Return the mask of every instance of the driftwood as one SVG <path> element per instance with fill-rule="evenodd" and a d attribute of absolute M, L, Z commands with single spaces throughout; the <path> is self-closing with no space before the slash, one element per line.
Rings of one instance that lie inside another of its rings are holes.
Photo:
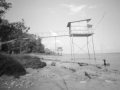
<path fill-rule="evenodd" d="M 91 78 L 91 77 L 85 70 L 85 76 L 87 76 L 90 80 Z"/>
<path fill-rule="evenodd" d="M 88 66 L 88 64 L 86 63 L 77 63 L 81 66 Z"/>

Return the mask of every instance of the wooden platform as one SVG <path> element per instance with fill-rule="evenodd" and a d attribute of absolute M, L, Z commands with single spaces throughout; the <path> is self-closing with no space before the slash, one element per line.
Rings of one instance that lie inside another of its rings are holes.
<path fill-rule="evenodd" d="M 71 36 L 76 37 L 88 37 L 94 34 L 95 33 L 85 33 L 83 34 L 71 34 L 70 37 L 73 37 Z"/>

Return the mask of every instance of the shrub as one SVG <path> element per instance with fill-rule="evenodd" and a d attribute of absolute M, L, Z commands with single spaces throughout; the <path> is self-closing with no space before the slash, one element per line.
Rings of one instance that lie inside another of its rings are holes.
<path fill-rule="evenodd" d="M 20 61 L 22 65 L 26 68 L 31 68 L 35 69 L 42 68 L 46 66 L 46 63 L 41 61 L 40 62 L 40 58 L 34 56 L 26 55 L 19 55 L 21 56 L 17 56 L 17 57 L 19 61 L 19 63 Z"/>
<path fill-rule="evenodd" d="M 20 63 L 12 57 L 9 55 L 4 53 L 0 53 L 0 76 L 5 75 L 3 74 L 7 75 L 11 75 L 17 78 L 22 75 L 25 75 L 26 73 L 26 71 L 22 64 Z"/>
<path fill-rule="evenodd" d="M 46 66 L 46 63 L 41 61 L 40 62 L 40 58 L 31 56 L 29 55 L 16 55 L 18 54 L 14 55 L 10 55 L 5 53 L 0 53 L 0 76 L 5 75 L 11 75 L 17 78 L 18 77 L 22 75 L 25 75 L 26 73 L 25 67 L 26 68 L 31 68 L 35 69 L 42 68 Z"/>

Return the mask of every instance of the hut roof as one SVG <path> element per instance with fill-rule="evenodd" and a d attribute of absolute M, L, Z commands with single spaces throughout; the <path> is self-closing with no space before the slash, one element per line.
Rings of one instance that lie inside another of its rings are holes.
<path fill-rule="evenodd" d="M 84 19 L 86 20 L 82 20 L 76 21 L 68 22 L 67 27 L 70 27 L 71 23 L 79 22 L 86 21 L 88 22 L 92 19 Z"/>

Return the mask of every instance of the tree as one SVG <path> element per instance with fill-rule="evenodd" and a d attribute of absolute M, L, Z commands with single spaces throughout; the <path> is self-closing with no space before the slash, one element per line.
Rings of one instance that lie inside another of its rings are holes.
<path fill-rule="evenodd" d="M 11 9 L 12 4 L 7 2 L 5 1 L 7 0 L 0 0 L 0 17 L 2 17 L 6 12 L 10 7 Z"/>
<path fill-rule="evenodd" d="M 21 42 L 22 42 L 22 38 L 26 36 L 23 34 L 27 33 L 30 28 L 30 27 L 25 26 L 25 23 L 23 19 L 22 20 L 22 21 L 10 23 L 6 20 L 6 22 L 3 18 L 2 21 L 5 21 L 1 23 L 3 24 L 0 25 L 0 37 L 2 42 L 5 42 L 11 40 L 15 40 L 15 43 L 13 44 L 9 44 L 6 46 L 6 44 L 2 45 L 3 49 L 2 47 L 2 51 L 8 51 L 8 47 L 7 46 L 9 46 L 9 48 L 15 48 L 16 46 L 18 52 L 19 51 L 21 48 L 20 44 L 21 45 L 22 45 Z M 19 46 L 19 50 L 18 49 Z"/>
<path fill-rule="evenodd" d="M 6 43 L 2 44 L 2 46 L 1 50 L 4 51 L 13 51 L 17 53 L 24 51 L 22 50 L 29 52 L 44 52 L 44 46 L 41 42 L 41 38 L 36 36 L 36 35 L 31 34 L 27 33 L 30 28 L 30 27 L 25 26 L 25 22 L 23 18 L 22 21 L 15 22 L 11 23 L 9 23 L 9 21 L 3 18 L 4 15 L 8 9 L 12 7 L 12 4 L 11 3 L 7 3 L 6 0 L 0 0 L 0 42 L 7 42 L 11 40 L 12 42 L 13 40 L 12 44 L 10 41 L 10 43 Z M 25 38 L 27 39 L 24 39 Z"/>
<path fill-rule="evenodd" d="M 41 42 L 42 40 L 39 36 L 36 42 L 36 52 L 39 52 L 44 53 L 44 46 Z"/>
<path fill-rule="evenodd" d="M 11 8 L 11 6 L 12 4 L 11 3 L 7 3 L 5 0 L 0 0 L 0 29 L 1 29 L 1 24 L 3 22 L 2 20 L 2 18 L 8 9 Z M 1 47 L 2 46 L 1 43 L 0 43 L 0 49 L 1 49 Z M 1 37 L 0 37 L 0 42 L 1 42 Z M 3 20 L 8 22 L 7 20 Z M 4 22 L 5 23 L 5 22 Z M 1 30 L 0 31 L 1 31 Z M 1 33 L 1 32 L 0 32 Z M 0 36 L 1 36 L 1 35 Z"/>
<path fill-rule="evenodd" d="M 23 43 L 23 47 L 21 48 L 25 51 L 24 52 L 32 53 L 30 52 L 43 53 L 44 53 L 44 46 L 41 42 L 41 38 L 36 36 L 37 35 L 32 34 L 28 34 L 27 36 L 29 39 L 28 40 L 24 40 Z"/>
<path fill-rule="evenodd" d="M 20 54 L 22 51 L 22 46 L 23 42 L 22 44 L 23 40 L 23 38 L 26 36 L 23 34 L 27 33 L 30 28 L 30 27 L 25 26 L 25 22 L 23 18 L 22 21 L 12 23 L 12 27 L 15 29 L 13 29 L 11 34 L 13 35 L 11 36 L 12 38 L 14 34 L 14 38 L 16 39 L 16 44 L 15 42 L 16 47 L 19 47 L 20 52 L 19 50 Z M 18 50 L 17 49 L 17 51 L 18 51 Z"/>

